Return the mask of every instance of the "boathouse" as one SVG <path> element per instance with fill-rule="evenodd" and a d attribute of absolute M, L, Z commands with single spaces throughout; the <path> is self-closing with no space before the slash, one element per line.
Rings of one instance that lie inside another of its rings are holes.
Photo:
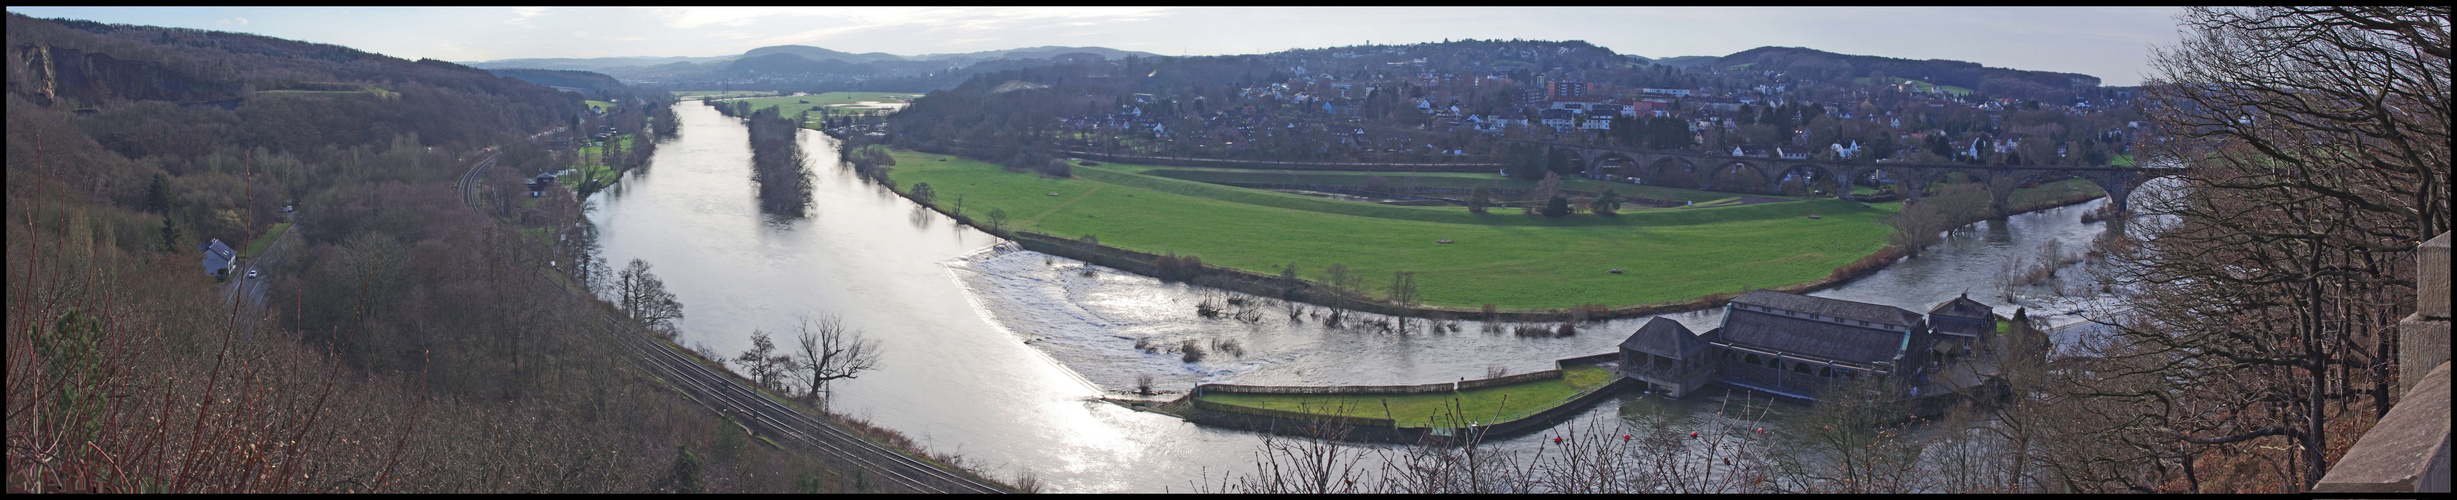
<path fill-rule="evenodd" d="M 1941 304 L 1929 312 L 1928 317 L 1930 331 L 1936 339 L 1931 364 L 1949 364 L 1991 354 L 1988 350 L 1994 345 L 1998 325 L 1991 307 L 1971 299 L 1966 293 L 1953 300 Z"/>
<path fill-rule="evenodd" d="M 1619 346 L 1619 370 L 1621 376 L 1645 383 L 1652 389 L 1673 398 L 1678 398 L 1709 383 L 1716 367 L 1710 344 L 1716 341 L 1714 329 L 1706 335 L 1697 335 L 1677 321 L 1657 316 L 1645 324 Z"/>
<path fill-rule="evenodd" d="M 1922 315 L 1896 307 L 1786 293 L 1760 289 L 1728 301 L 1723 322 L 1713 333 L 1720 337 L 1710 344 L 1717 362 L 1714 379 L 1726 385 L 1792 399 L 1812 401 L 1830 384 L 1872 377 L 1904 380 L 1907 387 L 1916 386 L 1928 365 L 1933 340 Z"/>

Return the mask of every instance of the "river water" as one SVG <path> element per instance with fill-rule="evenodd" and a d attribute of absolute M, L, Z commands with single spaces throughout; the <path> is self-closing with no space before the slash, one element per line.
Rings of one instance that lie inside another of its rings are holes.
<path fill-rule="evenodd" d="M 613 265 L 644 258 L 685 306 L 682 342 L 729 355 L 747 350 L 753 330 L 765 330 L 787 345 L 799 318 L 836 315 L 885 347 L 878 369 L 834 386 L 833 408 L 907 434 L 935 451 L 956 453 L 996 475 L 1030 471 L 1052 490 L 1074 492 L 1186 492 L 1231 472 L 1250 472 L 1260 439 L 1251 433 L 1196 426 L 1171 417 L 1135 412 L 1096 399 L 1127 394 L 1146 376 L 1156 390 L 1181 392 L 1197 383 L 1329 385 L 1430 383 L 1552 368 L 1553 359 L 1610 352 L 1644 317 L 1588 325 L 1572 337 L 1536 339 L 1483 331 L 1476 322 L 1461 322 L 1458 331 L 1387 333 L 1373 330 L 1324 328 L 1318 320 L 1291 321 L 1276 308 L 1254 321 L 1198 318 L 1193 305 L 1223 292 L 1148 278 L 1018 249 L 861 181 L 834 163 L 834 140 L 809 130 L 802 133 L 814 180 L 813 204 L 804 218 L 763 215 L 755 204 L 745 127 L 701 104 L 676 104 L 682 133 L 660 147 L 647 165 L 594 198 L 605 258 Z M 2015 291 L 2010 302 L 1996 284 L 2008 259 L 2035 259 L 2050 242 L 2074 253 L 2103 228 L 2077 219 L 2103 200 L 1958 229 L 1940 247 L 1871 276 L 1815 295 L 1892 305 L 1920 312 L 1965 292 L 2009 315 L 2017 304 L 2054 323 L 2070 323 L 2078 303 L 2041 286 Z M 1669 414 L 1684 422 L 1712 412 L 1721 398 L 1694 396 L 1678 403 L 1632 394 L 1602 404 L 1578 417 L 1586 423 L 1608 423 L 1647 413 Z M 1171 348 L 1190 339 L 1207 348 L 1233 342 L 1243 354 L 1216 352 L 1202 362 L 1186 363 Z M 1667 315 L 1697 331 L 1716 326 L 1720 311 Z M 1505 448 L 1532 448 L 1540 433 L 1501 444 Z"/>

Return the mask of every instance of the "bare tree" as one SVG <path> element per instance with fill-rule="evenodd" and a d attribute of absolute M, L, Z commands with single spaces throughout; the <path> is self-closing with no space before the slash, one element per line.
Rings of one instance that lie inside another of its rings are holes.
<path fill-rule="evenodd" d="M 2328 468 L 2326 453 L 2363 424 L 2331 426 L 2367 395 L 2375 416 L 2389 406 L 2395 321 L 2412 311 L 2411 253 L 2418 243 L 2448 228 L 2449 9 L 2430 7 L 2195 8 L 2179 17 L 2186 33 L 2177 46 L 2155 52 L 2144 112 L 2167 137 L 2144 148 L 2148 158 L 2182 167 L 2179 193 L 2146 193 L 2154 222 L 2131 228 L 2110 254 L 2118 270 L 2112 288 L 2127 290 L 2125 316 L 2102 319 L 2121 334 L 2095 353 L 2115 382 L 2084 394 L 2133 414 L 2126 426 L 2163 434 L 2160 441 L 2131 444 L 2132 472 L 2115 467 L 2086 479 L 2129 483 L 2157 481 L 2138 469 L 2163 469 L 2167 459 L 2190 465 L 2200 450 L 2231 449 L 2288 463 L 2280 490 L 2295 491 L 2316 483 Z"/>
<path fill-rule="evenodd" d="M 751 376 L 760 387 L 776 390 L 780 390 L 785 377 L 798 370 L 799 365 L 791 355 L 777 352 L 776 346 L 767 332 L 755 329 L 751 339 L 753 347 L 732 360 L 738 365 L 749 371 Z"/>
<path fill-rule="evenodd" d="M 1396 271 L 1391 285 L 1389 297 L 1391 302 L 1401 305 L 1407 305 L 1415 303 L 1418 299 L 1415 279 L 1416 271 Z"/>
<path fill-rule="evenodd" d="M 636 257 L 619 273 L 615 285 L 618 305 L 630 320 L 668 338 L 674 337 L 677 332 L 675 323 L 683 317 L 682 306 L 675 296 L 666 290 L 661 280 L 651 272 L 651 265 Z"/>
<path fill-rule="evenodd" d="M 825 394 L 831 381 L 842 379 L 853 379 L 877 366 L 881 352 L 877 341 L 867 338 L 861 331 L 846 328 L 839 317 L 828 315 L 816 320 L 805 318 L 800 322 L 797 340 L 799 369 L 797 377 L 807 391 L 806 396 L 816 399 Z"/>

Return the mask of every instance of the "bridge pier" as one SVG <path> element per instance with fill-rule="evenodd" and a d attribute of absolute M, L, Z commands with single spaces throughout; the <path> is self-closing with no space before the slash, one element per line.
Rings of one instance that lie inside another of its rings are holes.
<path fill-rule="evenodd" d="M 2010 198 L 2020 181 L 2014 175 L 1999 173 L 1992 176 L 1986 180 L 1990 191 L 1990 200 L 1989 209 L 1993 218 L 2004 218 L 2010 215 Z"/>

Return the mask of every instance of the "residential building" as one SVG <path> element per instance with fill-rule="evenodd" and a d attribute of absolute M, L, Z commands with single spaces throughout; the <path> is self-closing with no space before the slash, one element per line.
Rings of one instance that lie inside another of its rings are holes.
<path fill-rule="evenodd" d="M 216 276 L 228 269 L 235 262 L 236 256 L 235 252 L 217 238 L 211 240 L 200 248 L 200 252 L 203 254 L 202 263 L 204 273 L 209 276 Z"/>

